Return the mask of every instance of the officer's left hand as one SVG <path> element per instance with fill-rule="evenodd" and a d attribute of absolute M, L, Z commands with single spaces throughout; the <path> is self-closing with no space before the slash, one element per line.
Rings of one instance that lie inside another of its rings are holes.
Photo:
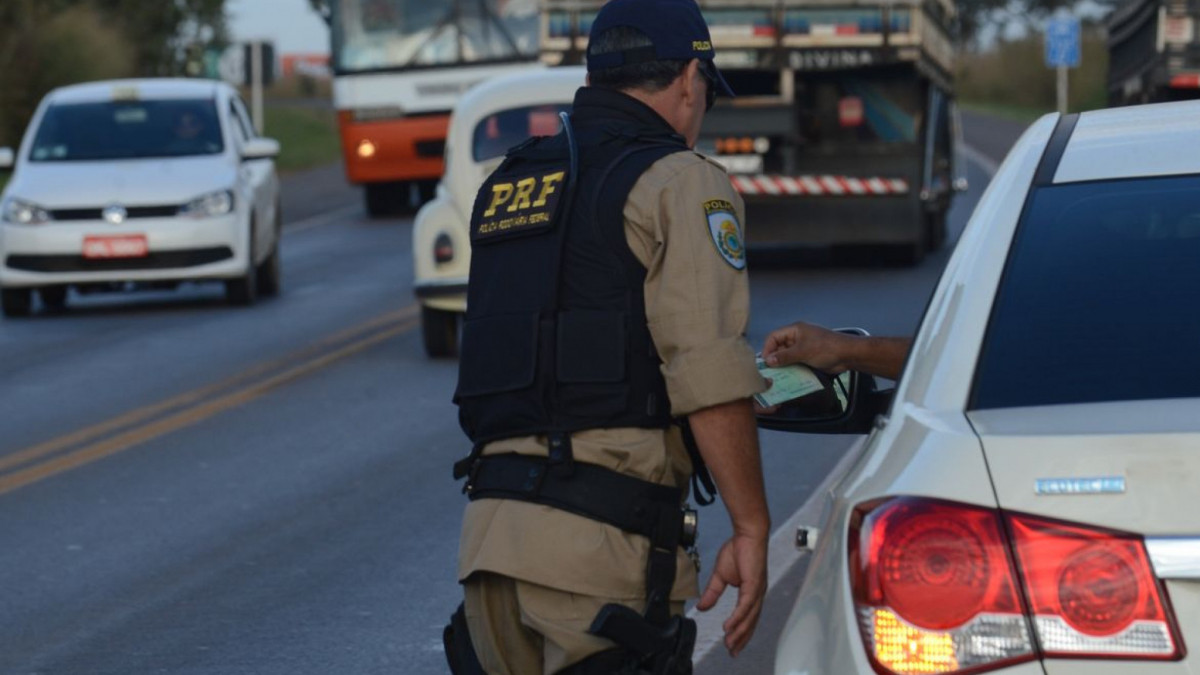
<path fill-rule="evenodd" d="M 736 608 L 723 625 L 725 632 L 725 646 L 733 656 L 737 656 L 751 639 L 760 616 L 767 588 L 767 538 L 734 534 L 719 551 L 713 573 L 705 590 L 697 604 L 697 610 L 704 611 L 711 609 L 729 585 L 739 588 Z"/>

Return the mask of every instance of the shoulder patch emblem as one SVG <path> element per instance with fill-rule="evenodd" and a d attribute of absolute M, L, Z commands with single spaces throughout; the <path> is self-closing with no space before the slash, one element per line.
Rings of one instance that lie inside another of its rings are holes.
<path fill-rule="evenodd" d="M 738 270 L 744 270 L 746 266 L 746 258 L 741 225 L 738 221 L 733 204 L 725 200 L 710 200 L 703 203 L 711 237 L 720 255 L 734 268 Z"/>

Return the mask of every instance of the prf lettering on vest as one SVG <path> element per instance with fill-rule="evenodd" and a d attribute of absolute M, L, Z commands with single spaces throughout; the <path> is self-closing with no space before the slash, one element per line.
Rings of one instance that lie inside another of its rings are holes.
<path fill-rule="evenodd" d="M 487 208 L 481 213 L 472 233 L 473 238 L 486 238 L 490 236 L 522 231 L 535 232 L 551 227 L 565 175 L 564 170 L 548 173 L 516 177 L 508 181 L 494 183 L 490 187 L 490 195 Z"/>
<path fill-rule="evenodd" d="M 545 206 L 550 196 L 555 193 L 558 185 L 563 180 L 565 173 L 561 171 L 538 177 L 530 177 L 522 179 L 515 183 L 497 183 L 492 186 L 492 197 L 489 205 L 483 214 L 483 218 L 489 218 L 495 215 L 498 209 L 507 204 L 506 211 L 511 213 L 530 208 L 539 208 Z M 540 181 L 541 189 L 536 200 L 531 200 L 532 194 Z"/>

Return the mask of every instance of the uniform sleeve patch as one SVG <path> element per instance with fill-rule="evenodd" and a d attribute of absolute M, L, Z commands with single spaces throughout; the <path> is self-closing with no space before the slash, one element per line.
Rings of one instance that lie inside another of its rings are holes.
<path fill-rule="evenodd" d="M 703 204 L 711 237 L 720 255 L 734 268 L 738 270 L 744 270 L 746 266 L 746 258 L 741 225 L 737 218 L 735 209 L 732 203 L 724 200 L 709 200 Z"/>

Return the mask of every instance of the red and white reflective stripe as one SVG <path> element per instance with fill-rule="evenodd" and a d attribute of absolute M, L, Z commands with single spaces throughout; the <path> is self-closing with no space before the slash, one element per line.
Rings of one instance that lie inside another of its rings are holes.
<path fill-rule="evenodd" d="M 842 196 L 873 195 L 896 195 L 908 193 L 909 189 L 907 181 L 900 179 L 877 177 L 864 178 L 828 175 L 785 176 L 761 175 L 734 175 L 730 177 L 732 184 L 739 193 L 753 195 L 819 195 Z"/>

